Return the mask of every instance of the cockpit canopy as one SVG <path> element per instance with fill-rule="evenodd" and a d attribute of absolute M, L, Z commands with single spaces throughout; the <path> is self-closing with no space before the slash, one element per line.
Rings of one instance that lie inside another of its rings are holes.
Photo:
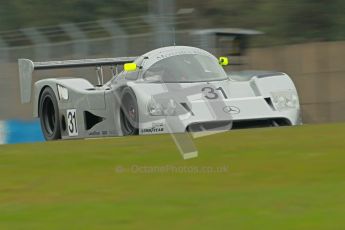
<path fill-rule="evenodd" d="M 216 59 L 209 56 L 204 55 L 200 54 L 183 54 L 181 55 L 171 56 L 158 61 L 148 68 L 144 74 L 143 78 L 145 81 L 154 82 L 176 83 L 179 82 L 197 82 L 218 81 L 227 79 L 227 75 Z"/>

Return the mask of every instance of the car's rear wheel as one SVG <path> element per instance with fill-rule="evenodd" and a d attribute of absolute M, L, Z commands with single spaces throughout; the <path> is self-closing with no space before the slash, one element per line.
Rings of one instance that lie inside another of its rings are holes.
<path fill-rule="evenodd" d="M 137 135 L 139 132 L 138 126 L 139 120 L 138 106 L 135 94 L 131 88 L 127 87 L 125 88 L 124 88 L 121 94 L 121 98 L 120 115 L 121 128 L 123 135 L 127 136 L 128 135 Z"/>
<path fill-rule="evenodd" d="M 58 101 L 57 103 L 56 97 L 54 92 L 50 87 L 46 87 L 43 91 L 40 97 L 39 104 L 39 114 L 42 132 L 46 140 L 53 140 L 60 139 L 61 137 L 61 132 L 59 118 Z"/>

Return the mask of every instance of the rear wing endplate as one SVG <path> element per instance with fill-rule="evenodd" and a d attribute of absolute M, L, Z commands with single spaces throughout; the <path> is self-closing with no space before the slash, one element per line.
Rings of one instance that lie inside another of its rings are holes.
<path fill-rule="evenodd" d="M 34 70 L 45 70 L 56 69 L 71 68 L 94 67 L 109 66 L 122 65 L 129 62 L 134 62 L 137 57 L 121 57 L 117 58 L 108 58 L 90 59 L 70 60 L 58 61 L 38 62 L 34 62 L 28 59 L 18 59 L 19 74 L 21 97 L 21 103 L 29 103 L 31 99 L 32 77 Z"/>

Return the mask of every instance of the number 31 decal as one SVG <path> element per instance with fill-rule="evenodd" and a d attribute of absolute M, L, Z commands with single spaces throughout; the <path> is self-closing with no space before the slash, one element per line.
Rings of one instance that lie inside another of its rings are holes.
<path fill-rule="evenodd" d="M 76 113 L 76 109 L 69 109 L 71 110 L 67 110 L 67 123 L 68 135 L 71 136 L 76 136 L 78 135 L 77 122 Z"/>
<path fill-rule="evenodd" d="M 217 99 L 218 99 L 219 96 L 217 92 L 215 91 L 220 91 L 225 99 L 227 99 L 228 98 L 225 92 L 222 87 L 219 87 L 215 89 L 211 87 L 205 87 L 201 89 L 204 94 L 205 98 L 212 100 Z"/>

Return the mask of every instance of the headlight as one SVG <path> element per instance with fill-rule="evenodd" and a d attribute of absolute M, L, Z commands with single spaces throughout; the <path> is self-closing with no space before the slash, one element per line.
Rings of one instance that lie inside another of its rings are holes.
<path fill-rule="evenodd" d="M 280 92 L 273 92 L 271 93 L 274 105 L 275 105 L 276 109 L 280 111 L 282 110 L 291 109 L 295 109 L 299 107 L 299 101 L 296 92 L 292 91 L 284 91 Z"/>
<path fill-rule="evenodd" d="M 171 116 L 175 115 L 175 111 L 177 106 L 175 101 L 173 99 L 169 99 L 169 100 L 163 103 L 162 102 L 160 103 L 155 100 L 156 99 L 151 98 L 148 104 L 148 111 L 150 115 L 155 116 Z"/>
<path fill-rule="evenodd" d="M 57 85 L 58 90 L 58 94 L 61 101 L 62 99 L 64 100 L 68 100 L 68 92 L 67 88 L 64 87 L 60 85 Z"/>

